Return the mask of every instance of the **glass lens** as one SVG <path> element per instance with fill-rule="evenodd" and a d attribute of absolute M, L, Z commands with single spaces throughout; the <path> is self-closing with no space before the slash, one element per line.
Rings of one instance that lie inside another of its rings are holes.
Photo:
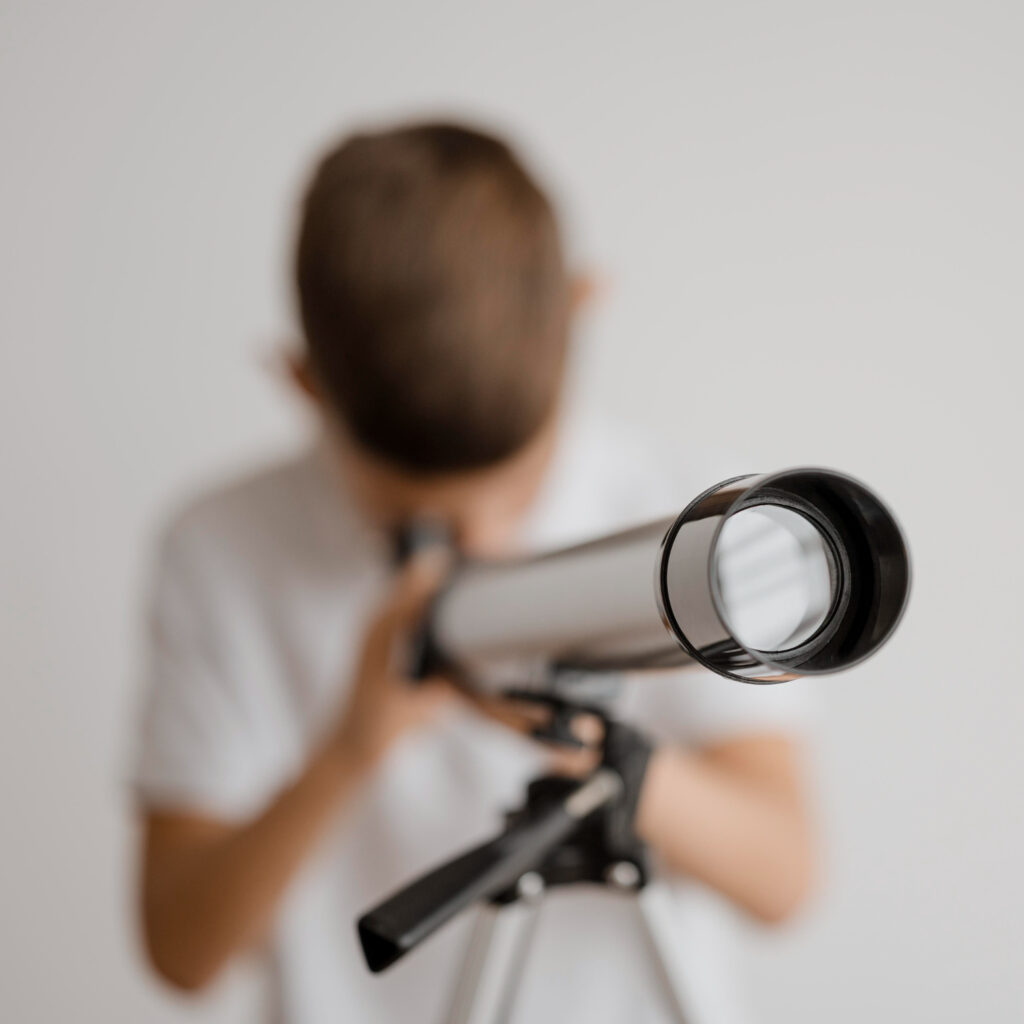
<path fill-rule="evenodd" d="M 826 543 L 811 521 L 790 509 L 774 506 L 756 506 L 736 512 L 723 523 L 715 556 L 715 570 L 726 623 L 735 638 L 747 648 L 767 652 L 779 652 L 793 648 L 806 640 L 824 623 L 832 605 L 835 583 L 832 576 Z"/>

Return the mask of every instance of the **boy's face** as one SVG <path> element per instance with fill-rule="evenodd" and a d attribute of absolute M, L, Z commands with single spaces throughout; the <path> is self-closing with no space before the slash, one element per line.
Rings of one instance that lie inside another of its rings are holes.
<path fill-rule="evenodd" d="M 338 425 L 335 417 L 327 408 L 304 364 L 290 361 L 291 375 L 302 392 L 312 401 L 332 438 L 339 462 L 363 510 L 374 521 L 390 529 L 420 517 L 441 521 L 450 526 L 462 550 L 475 555 L 499 555 L 513 547 L 517 528 L 541 487 L 551 460 L 557 434 L 557 410 L 524 448 L 503 462 L 478 470 L 435 476 L 414 475 L 380 459 L 358 446 Z"/>

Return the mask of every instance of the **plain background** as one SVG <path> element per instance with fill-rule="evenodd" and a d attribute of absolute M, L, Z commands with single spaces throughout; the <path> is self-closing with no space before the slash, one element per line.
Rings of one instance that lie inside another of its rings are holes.
<path fill-rule="evenodd" d="M 575 258 L 610 282 L 580 330 L 577 386 L 595 401 L 688 447 L 708 443 L 749 453 L 752 471 L 808 462 L 835 466 L 868 479 L 901 515 L 915 552 L 915 595 L 901 631 L 881 655 L 855 672 L 819 682 L 826 707 L 814 768 L 827 854 L 826 887 L 801 919 L 778 934 L 746 933 L 747 983 L 766 1021 L 1008 1021 L 1024 1014 L 1022 753 L 1020 391 L 1024 254 L 1024 8 L 1016 1 L 696 4 L 207 2 L 31 3 L 3 3 L 0 19 L 0 140 L 2 523 L 2 875 L 0 1016 L 8 1020 L 236 1021 L 253 996 L 240 980 L 191 1005 L 164 993 L 142 971 L 131 928 L 131 823 L 124 785 L 136 685 L 138 599 L 149 543 L 160 517 L 191 486 L 295 445 L 309 426 L 267 364 L 293 326 L 285 275 L 295 196 L 313 155 L 338 132 L 365 121 L 436 112 L 472 116 L 513 134 L 563 202 Z"/>

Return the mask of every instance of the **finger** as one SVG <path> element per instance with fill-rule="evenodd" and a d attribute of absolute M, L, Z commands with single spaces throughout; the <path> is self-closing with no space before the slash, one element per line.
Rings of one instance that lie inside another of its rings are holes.
<path fill-rule="evenodd" d="M 570 733 L 587 748 L 597 748 L 600 744 L 604 737 L 604 727 L 600 718 L 596 715 L 581 712 L 573 717 L 570 724 Z"/>
<path fill-rule="evenodd" d="M 413 621 L 421 615 L 426 604 L 442 583 L 450 569 L 452 557 L 448 550 L 439 546 L 434 546 L 415 553 L 402 568 L 395 581 L 387 606 L 388 617 L 395 623 L 407 623 Z"/>
<path fill-rule="evenodd" d="M 510 700 L 505 698 L 490 696 L 464 690 L 463 695 L 466 700 L 475 710 L 505 726 L 520 732 L 528 733 L 545 724 L 550 719 L 550 711 L 540 706 Z"/>
<path fill-rule="evenodd" d="M 410 635 L 415 625 L 423 616 L 427 604 L 448 571 L 451 559 L 447 553 L 439 549 L 429 549 L 413 556 L 397 577 L 391 592 L 370 626 L 365 650 L 370 661 L 397 676 L 405 676 L 413 662 Z"/>
<path fill-rule="evenodd" d="M 552 750 L 548 760 L 549 768 L 554 774 L 577 778 L 587 775 L 597 767 L 599 757 L 596 751 L 587 749 L 577 750 L 563 749 Z"/>
<path fill-rule="evenodd" d="M 409 696 L 409 706 L 415 720 L 422 722 L 429 720 L 439 713 L 441 709 L 454 703 L 456 696 L 454 687 L 446 680 L 438 678 L 430 678 L 418 686 Z"/>
<path fill-rule="evenodd" d="M 431 676 L 419 682 L 416 688 L 417 698 L 423 704 L 429 706 L 445 704 L 456 700 L 458 696 L 458 690 L 447 678 L 436 676 Z"/>

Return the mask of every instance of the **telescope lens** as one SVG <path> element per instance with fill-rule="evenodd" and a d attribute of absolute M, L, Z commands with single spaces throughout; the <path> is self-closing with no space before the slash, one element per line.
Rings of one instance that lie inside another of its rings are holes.
<path fill-rule="evenodd" d="M 687 654 L 706 667 L 728 677 L 755 683 L 780 682 L 797 676 L 838 671 L 857 663 L 878 649 L 897 625 L 909 594 L 910 560 L 898 523 L 877 497 L 858 481 L 826 469 L 800 468 L 762 476 L 735 477 L 701 494 L 679 515 L 664 537 L 657 579 L 659 606 L 664 621 Z"/>
<path fill-rule="evenodd" d="M 808 640 L 825 622 L 835 600 L 836 584 L 826 541 L 808 518 L 788 508 L 764 505 L 744 508 L 724 520 L 715 554 L 715 567 L 723 612 L 734 637 L 747 648 L 773 654 L 790 649 Z"/>

